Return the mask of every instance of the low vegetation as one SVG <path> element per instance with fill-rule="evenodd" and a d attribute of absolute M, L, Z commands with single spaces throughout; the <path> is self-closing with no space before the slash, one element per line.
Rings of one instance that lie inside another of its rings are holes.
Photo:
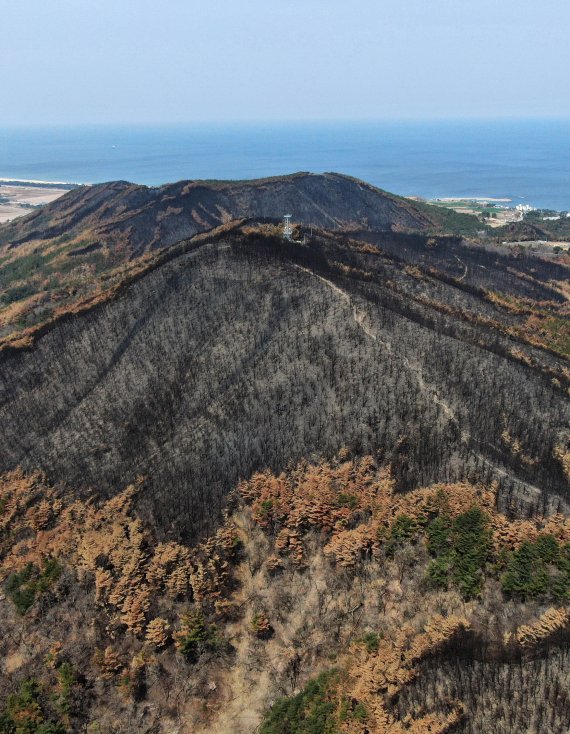
<path fill-rule="evenodd" d="M 9 695 L 4 707 L 0 712 L 0 733 L 5 734 L 64 734 L 68 731 L 64 724 L 57 718 L 50 718 L 51 708 L 62 708 L 57 697 L 55 707 L 50 700 L 50 692 L 45 690 L 33 679 L 29 679 L 22 682 L 17 692 Z"/>
<path fill-rule="evenodd" d="M 69 732 L 82 726 L 111 734 L 115 716 L 128 716 L 130 729 L 141 727 L 146 703 L 155 707 L 157 726 L 185 726 L 196 732 L 250 731 L 251 714 L 267 734 L 397 732 L 446 732 L 469 725 L 469 714 L 462 701 L 474 683 L 463 669 L 465 688 L 444 704 L 428 699 L 402 713 L 400 701 L 422 687 L 422 667 L 434 656 L 445 661 L 456 645 L 467 651 L 485 628 L 490 611 L 500 597 L 503 610 L 499 634 L 504 640 L 504 665 L 523 650 L 539 653 L 551 639 L 554 646 L 570 631 L 568 613 L 563 610 L 570 590 L 570 521 L 560 515 L 511 521 L 496 510 L 496 489 L 466 484 L 437 485 L 402 494 L 397 492 L 391 470 L 368 457 L 353 460 L 345 451 L 333 462 L 301 463 L 284 473 L 260 472 L 240 484 L 224 526 L 206 542 L 189 546 L 171 541 L 157 542 L 153 528 L 136 516 L 134 498 L 143 488 L 132 487 L 105 503 L 79 500 L 65 490 L 50 487 L 41 476 L 14 472 L 0 479 L 0 577 L 6 594 L 2 654 L 13 674 L 0 679 L 3 732 Z M 260 670 L 275 670 L 270 679 L 260 682 Z M 168 702 L 173 695 L 178 702 L 175 715 Z M 508 731 L 499 719 L 495 731 Z"/>
<path fill-rule="evenodd" d="M 427 546 L 429 551 L 435 558 L 428 567 L 428 577 L 433 584 L 442 588 L 447 588 L 450 579 L 467 599 L 480 595 L 487 565 L 491 552 L 491 539 L 488 527 L 489 521 L 487 515 L 478 507 L 473 507 L 453 519 L 444 513 L 437 516 L 427 527 Z"/>
<path fill-rule="evenodd" d="M 57 579 L 61 571 L 60 567 L 55 559 L 47 557 L 43 559 L 42 569 L 38 569 L 31 561 L 21 571 L 10 574 L 6 582 L 6 592 L 20 614 L 25 614 L 35 601 L 36 597 L 49 589 Z"/>
<path fill-rule="evenodd" d="M 276 702 L 268 713 L 259 730 L 260 734 L 341 734 L 340 724 L 342 719 L 346 719 L 348 711 L 340 710 L 337 692 L 339 680 L 339 672 L 334 669 L 321 674 L 308 682 L 303 690 L 295 696 L 289 698 L 285 697 Z M 361 704 L 356 716 L 362 720 L 366 718 L 366 710 Z"/>

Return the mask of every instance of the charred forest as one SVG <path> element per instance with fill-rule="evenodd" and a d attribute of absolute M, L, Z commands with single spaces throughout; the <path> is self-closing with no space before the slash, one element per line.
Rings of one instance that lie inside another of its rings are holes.
<path fill-rule="evenodd" d="M 555 451 L 566 439 L 569 418 L 565 364 L 558 356 L 512 338 L 507 331 L 516 318 L 480 296 L 479 262 L 486 252 L 462 253 L 475 275 L 471 283 L 432 273 L 410 273 L 388 254 L 320 237 L 307 245 L 293 245 L 254 233 L 233 232 L 179 255 L 87 314 L 58 323 L 31 348 L 2 353 L 0 416 L 5 431 L 0 453 L 2 468 L 44 469 L 52 479 L 110 495 L 142 475 L 150 478 L 144 502 L 163 531 L 198 538 L 215 528 L 227 494 L 237 481 L 266 466 L 278 472 L 304 456 L 331 458 L 343 445 L 360 454 L 379 452 L 392 461 L 401 489 L 459 479 L 500 483 L 500 506 L 516 514 L 567 508 L 569 483 Z M 538 280 L 512 289 L 514 295 L 554 298 L 552 289 Z M 489 271 L 508 270 L 510 265 L 487 255 Z M 442 260 L 445 243 L 435 245 L 435 262 Z M 547 284 L 552 266 L 545 265 L 542 277 Z"/>
<path fill-rule="evenodd" d="M 423 208 L 369 187 L 344 200 L 357 183 L 345 177 L 300 175 L 250 184 L 187 182 L 156 190 L 119 183 L 70 192 L 62 201 L 0 231 L 0 279 L 5 317 L 0 348 L 0 573 L 8 634 L 1 644 L 0 732 L 21 734 L 17 721 L 35 722 L 36 732 L 224 732 L 386 734 L 437 732 L 567 732 L 570 721 L 567 687 L 570 575 L 570 362 L 567 259 L 542 257 L 438 228 Z M 292 240 L 284 239 L 274 209 L 300 201 L 306 208 Z M 330 208 L 342 199 L 342 218 L 330 228 Z M 34 630 L 35 643 L 24 643 L 25 625 Z M 73 644 L 64 642 L 64 627 L 73 629 Z"/>

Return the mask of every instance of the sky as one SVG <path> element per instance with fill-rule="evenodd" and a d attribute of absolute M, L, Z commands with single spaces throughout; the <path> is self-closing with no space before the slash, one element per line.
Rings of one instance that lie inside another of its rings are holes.
<path fill-rule="evenodd" d="M 564 0 L 253 0 L 31 0 L 0 0 L 0 125 L 91 124 L 116 123 L 162 124 L 196 122 L 300 120 L 570 116 L 570 42 L 570 2 Z"/>

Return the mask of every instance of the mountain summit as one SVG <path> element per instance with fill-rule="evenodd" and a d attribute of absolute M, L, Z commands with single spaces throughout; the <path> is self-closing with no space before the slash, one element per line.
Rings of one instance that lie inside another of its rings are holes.
<path fill-rule="evenodd" d="M 280 219 L 286 212 L 292 212 L 297 223 L 323 228 L 382 231 L 427 231 L 441 226 L 441 210 L 393 195 L 351 177 L 334 173 L 319 174 L 297 173 L 287 176 L 245 181 L 185 181 L 152 188 L 119 181 L 74 189 L 49 205 L 0 229 L 0 243 L 22 244 L 34 240 L 45 240 L 88 232 L 105 243 L 126 243 L 135 255 L 174 243 L 233 220 L 246 219 Z M 469 217 L 458 217 L 466 222 L 476 221 Z"/>

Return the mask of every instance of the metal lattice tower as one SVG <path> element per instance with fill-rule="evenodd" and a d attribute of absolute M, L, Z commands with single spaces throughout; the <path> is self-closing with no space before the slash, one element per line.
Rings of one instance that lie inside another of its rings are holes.
<path fill-rule="evenodd" d="M 292 238 L 293 231 L 291 223 L 292 214 L 287 214 L 283 216 L 284 224 L 284 230 L 283 234 L 285 239 L 289 240 L 293 239 Z"/>

